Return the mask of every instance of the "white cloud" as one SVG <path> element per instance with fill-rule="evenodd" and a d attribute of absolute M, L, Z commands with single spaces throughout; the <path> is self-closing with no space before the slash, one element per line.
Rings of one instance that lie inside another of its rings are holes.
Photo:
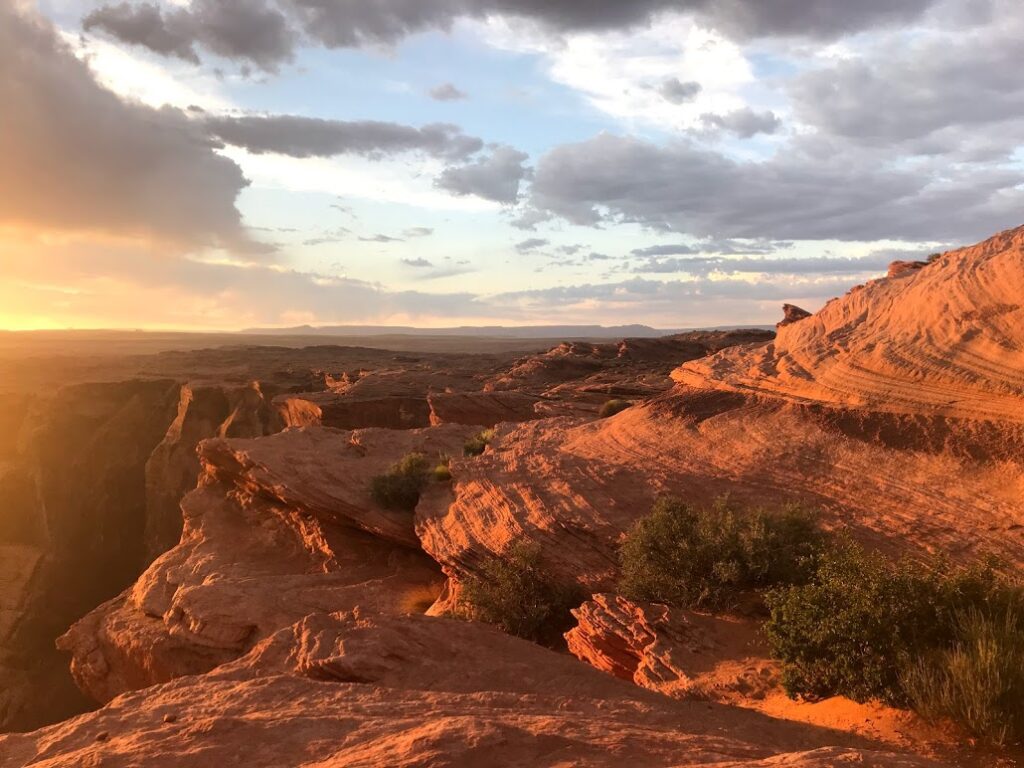
<path fill-rule="evenodd" d="M 578 91 L 596 108 L 628 124 L 646 124 L 663 128 L 698 129 L 703 114 L 728 112 L 747 106 L 746 94 L 756 83 L 753 71 L 740 46 L 678 14 L 664 14 L 649 27 L 640 30 L 566 34 L 556 41 L 535 28 L 498 18 L 474 25 L 489 44 L 500 49 L 545 56 L 551 79 Z M 692 100 L 677 104 L 665 99 L 661 91 L 665 82 L 674 78 L 683 83 L 696 82 L 702 87 Z"/>
<path fill-rule="evenodd" d="M 357 157 L 300 159 L 271 154 L 255 155 L 236 147 L 226 147 L 222 152 L 240 165 L 254 186 L 298 192 L 318 192 L 378 202 L 403 204 L 430 210 L 475 211 L 483 212 L 501 210 L 499 205 L 473 196 L 457 197 L 434 187 L 434 180 L 443 170 L 444 164 L 429 159 L 415 160 L 387 160 L 375 161 Z"/>

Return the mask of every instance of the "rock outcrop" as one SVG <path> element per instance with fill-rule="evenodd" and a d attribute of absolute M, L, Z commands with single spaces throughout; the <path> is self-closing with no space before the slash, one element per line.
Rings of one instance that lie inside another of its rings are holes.
<path fill-rule="evenodd" d="M 195 447 L 204 439 L 215 437 L 257 437 L 275 433 L 284 426 L 277 412 L 268 400 L 268 395 L 258 381 L 239 386 L 185 384 L 180 389 L 177 414 L 160 443 L 151 454 L 146 464 L 146 491 L 145 540 L 148 559 L 152 560 L 175 545 L 181 536 L 182 526 L 180 503 L 183 496 L 196 485 L 201 470 Z"/>
<path fill-rule="evenodd" d="M 331 615 L 313 614 L 268 636 L 242 658 L 204 675 L 186 677 L 118 698 L 99 711 L 31 734 L 0 737 L 0 751 L 9 765 L 57 766 L 79 764 L 170 766 L 203 766 L 238 763 L 249 766 L 320 765 L 326 768 L 387 766 L 622 766 L 787 766 L 815 768 L 845 764 L 894 768 L 934 764 L 851 737 L 714 704 L 674 701 L 612 678 L 574 660 L 476 624 L 421 616 L 391 617 L 358 611 Z"/>
<path fill-rule="evenodd" d="M 675 389 L 606 420 L 553 419 L 504 428 L 484 457 L 454 463 L 454 502 L 420 505 L 418 528 L 425 548 L 454 577 L 449 597 L 457 592 L 459 576 L 524 538 L 539 544 L 544 561 L 555 572 L 595 593 L 614 588 L 618 540 L 660 493 L 673 493 L 699 505 L 729 493 L 737 503 L 760 506 L 799 500 L 822 510 L 825 525 L 844 528 L 873 545 L 905 552 L 941 551 L 957 559 L 993 552 L 1011 566 L 1024 564 L 1024 464 L 1024 306 L 1018 302 L 1024 283 L 1024 229 L 960 251 L 897 280 L 880 279 L 831 302 L 813 316 L 782 328 L 773 343 L 735 347 L 684 364 L 674 371 Z"/>
<path fill-rule="evenodd" d="M 800 307 L 788 303 L 783 305 L 783 320 L 778 323 L 776 327 L 781 328 L 800 321 L 811 316 L 811 313 Z"/>
<path fill-rule="evenodd" d="M 598 594 L 572 612 L 578 623 L 566 636 L 569 652 L 594 667 L 643 687 L 673 696 L 707 697 L 713 692 L 722 697 L 726 690 L 751 698 L 765 695 L 766 691 L 777 686 L 778 675 L 774 665 L 769 662 L 755 623 L 734 618 L 719 618 L 654 604 L 639 604 L 614 594 Z"/>
<path fill-rule="evenodd" d="M 470 428 L 449 426 L 417 431 L 370 430 L 347 432 L 315 427 L 294 429 L 261 439 L 211 439 L 199 446 L 203 472 L 199 487 L 182 501 L 185 525 L 180 544 L 153 563 L 133 587 L 76 623 L 58 642 L 73 654 L 72 671 L 80 686 L 98 701 L 106 701 L 123 692 L 206 671 L 249 650 L 258 642 L 308 614 L 360 606 L 380 612 L 402 612 L 421 601 L 424 611 L 438 594 L 443 578 L 436 563 L 421 552 L 411 513 L 382 509 L 371 499 L 370 482 L 403 455 L 415 451 L 431 456 L 460 452 Z M 447 486 L 437 482 L 436 494 L 447 493 Z"/>

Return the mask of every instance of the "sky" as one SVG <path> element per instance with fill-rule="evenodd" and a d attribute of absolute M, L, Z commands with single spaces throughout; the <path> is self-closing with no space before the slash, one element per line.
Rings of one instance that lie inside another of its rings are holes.
<path fill-rule="evenodd" d="M 99 328 L 223 330 L 274 326 L 376 324 L 421 326 L 643 323 L 666 328 L 774 323 L 785 301 L 815 310 L 828 299 L 885 272 L 887 264 L 968 244 L 1024 222 L 1024 4 L 1016 0 L 257 0 L 0 0 L 0 329 Z"/>

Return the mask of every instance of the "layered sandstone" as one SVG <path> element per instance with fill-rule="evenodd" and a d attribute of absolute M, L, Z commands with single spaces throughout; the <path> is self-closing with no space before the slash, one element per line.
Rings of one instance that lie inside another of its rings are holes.
<path fill-rule="evenodd" d="M 934 764 L 859 739 L 704 702 L 676 702 L 612 678 L 567 657 L 472 623 L 418 616 L 391 617 L 360 611 L 330 615 L 315 613 L 270 635 L 242 658 L 204 675 L 186 677 L 118 698 L 99 711 L 34 733 L 0 737 L 0 751 L 11 765 L 205 766 L 236 763 L 251 766 L 314 765 L 351 768 L 359 766 L 611 766 L 788 766 L 814 768 L 844 764 L 893 768 Z"/>
<path fill-rule="evenodd" d="M 401 612 L 424 600 L 423 610 L 434 600 L 442 578 L 436 563 L 420 551 L 411 513 L 386 510 L 375 503 L 370 492 L 372 478 L 387 471 L 393 462 L 411 451 L 435 457 L 460 451 L 470 429 L 453 426 L 416 431 L 369 430 L 346 432 L 317 427 L 294 429 L 261 439 L 212 439 L 200 444 L 200 458 L 204 468 L 199 487 L 183 500 L 184 530 L 180 543 L 153 563 L 133 587 L 76 623 L 58 642 L 73 654 L 72 671 L 80 686 L 96 699 L 105 702 L 118 694 L 182 676 L 204 672 L 251 649 L 254 644 L 310 613 L 360 606 L 380 612 Z M 438 483 L 435 493 L 445 493 L 446 486 Z"/>
<path fill-rule="evenodd" d="M 555 419 L 505 428 L 484 456 L 455 463 L 455 502 L 420 505 L 418 528 L 426 550 L 445 566 L 457 591 L 459 576 L 525 538 L 537 543 L 550 569 L 596 593 L 614 588 L 619 540 L 661 493 L 672 493 L 700 505 L 728 493 L 740 504 L 771 506 L 797 500 L 822 510 L 825 525 L 848 529 L 858 538 L 895 551 L 941 551 L 958 559 L 994 552 L 1009 565 L 1024 564 L 1024 406 L 1024 312 L 1018 298 L 1024 288 L 1024 230 L 1016 230 L 965 250 L 951 252 L 921 269 L 874 282 L 832 302 L 815 315 L 782 327 L 775 342 L 734 347 L 682 365 L 672 374 L 678 385 L 671 391 L 604 421 Z"/>

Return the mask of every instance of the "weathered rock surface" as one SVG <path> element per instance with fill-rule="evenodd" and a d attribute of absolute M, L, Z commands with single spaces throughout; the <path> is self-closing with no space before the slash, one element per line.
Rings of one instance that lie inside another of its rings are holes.
<path fill-rule="evenodd" d="M 837 405 L 866 410 L 1021 423 L 1024 419 L 1024 305 L 1020 299 L 1024 280 L 1024 232 L 1023 228 L 1002 233 L 978 245 L 947 253 L 933 263 L 895 279 L 880 279 L 830 302 L 811 318 L 780 329 L 777 340 L 756 350 L 728 350 L 713 357 L 688 363 L 673 374 L 676 381 L 689 387 L 766 394 L 792 401 Z"/>
<path fill-rule="evenodd" d="M 789 766 L 823 768 L 847 763 L 892 768 L 934 764 L 883 749 L 864 740 L 714 704 L 674 701 L 611 678 L 572 659 L 475 624 L 420 616 L 390 617 L 355 612 L 311 615 L 273 634 L 237 661 L 200 676 L 187 677 L 119 697 L 98 711 L 31 734 L 0 737 L 0 751 L 7 765 L 203 766 L 237 764 L 256 766 L 311 765 L 348 768 L 378 766 L 692 766 Z"/>
<path fill-rule="evenodd" d="M 779 328 L 792 324 L 811 316 L 811 313 L 800 307 L 788 303 L 783 305 L 783 311 L 784 315 L 783 320 L 778 323 L 776 327 Z"/>
<path fill-rule="evenodd" d="M 442 393 L 431 395 L 428 399 L 430 410 L 430 421 L 431 425 L 450 424 L 473 425 L 483 427 L 493 427 L 500 423 L 528 421 L 543 417 L 544 398 L 532 394 L 510 391 L 492 392 Z"/>
<path fill-rule="evenodd" d="M 523 538 L 538 543 L 550 568 L 596 593 L 614 588 L 618 540 L 660 493 L 675 493 L 698 505 L 724 494 L 754 506 L 798 500 L 823 509 L 825 524 L 845 527 L 861 539 L 896 551 L 943 551 L 958 559 L 992 551 L 1013 566 L 1024 563 L 1024 310 L 1018 299 L 1024 289 L 1024 229 L 954 253 L 904 278 L 877 281 L 829 303 L 820 313 L 782 328 L 775 343 L 732 348 L 682 365 L 674 373 L 676 389 L 601 422 L 557 418 L 503 429 L 483 457 L 453 464 L 455 500 L 421 504 L 417 524 L 425 548 L 455 579 Z"/>
<path fill-rule="evenodd" d="M 566 342 L 542 354 L 522 358 L 507 370 L 489 380 L 485 388 L 491 391 L 525 390 L 542 394 L 549 398 L 578 399 L 598 404 L 612 397 L 645 398 L 660 394 L 671 387 L 670 372 L 678 365 L 731 346 L 770 341 L 775 335 L 769 331 L 752 329 L 735 331 L 695 332 L 652 339 L 626 339 L 617 343 Z"/>
<path fill-rule="evenodd" d="M 200 458 L 205 468 L 199 487 L 182 502 L 185 526 L 180 544 L 153 563 L 132 588 L 76 623 L 60 640 L 61 647 L 73 653 L 72 672 L 82 688 L 102 702 L 122 692 L 208 670 L 249 650 L 254 644 L 309 613 L 361 606 L 384 612 L 401 612 L 427 595 L 423 609 L 432 602 L 442 580 L 437 564 L 421 552 L 414 530 L 412 514 L 379 508 L 370 496 L 370 481 L 402 456 L 415 450 L 431 456 L 459 451 L 471 429 L 449 426 L 417 431 L 370 430 L 346 432 L 322 428 L 295 429 L 257 440 L 213 439 L 200 444 Z"/>
<path fill-rule="evenodd" d="M 184 384 L 180 390 L 177 413 L 162 441 L 153 451 L 146 464 L 146 509 L 145 540 L 150 561 L 174 546 L 180 538 L 182 527 L 180 501 L 187 492 L 195 487 L 200 471 L 196 448 L 202 440 L 214 437 L 256 437 L 275 433 L 283 427 L 277 412 L 268 401 L 268 395 L 258 381 L 241 386 Z"/>
<path fill-rule="evenodd" d="M 719 696 L 725 687 L 748 698 L 760 696 L 777 685 L 777 673 L 773 665 L 765 660 L 766 653 L 754 623 L 733 618 L 718 618 L 655 604 L 634 602 L 615 594 L 598 594 L 572 612 L 579 624 L 566 634 L 569 651 L 578 658 L 596 668 L 649 689 L 676 696 L 709 695 L 713 689 Z"/>
<path fill-rule="evenodd" d="M 0 730 L 33 727 L 82 710 L 85 704 L 66 673 L 66 659 L 53 649 L 53 639 L 84 612 L 129 585 L 142 569 L 145 558 L 143 543 L 146 510 L 145 463 L 170 422 L 177 388 L 173 382 L 160 380 L 102 385 L 83 385 L 64 388 L 53 398 L 37 398 L 21 417 L 16 452 L 0 470 L 0 550 L 4 559 L 0 639 Z"/>

